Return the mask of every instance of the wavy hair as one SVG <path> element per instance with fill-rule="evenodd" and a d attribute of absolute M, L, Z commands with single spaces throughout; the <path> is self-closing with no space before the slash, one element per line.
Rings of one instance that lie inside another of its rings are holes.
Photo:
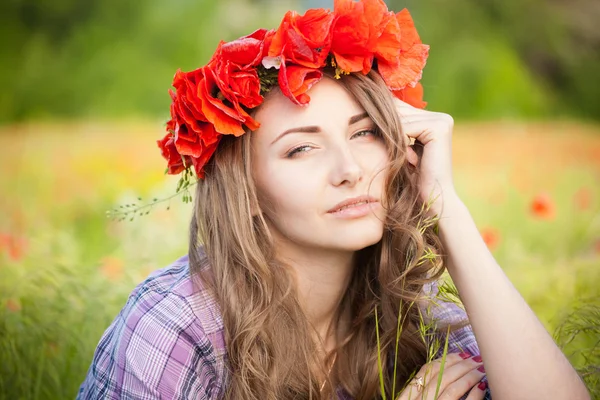
<path fill-rule="evenodd" d="M 418 170 L 407 162 L 407 139 L 402 133 L 399 117 L 390 92 L 377 72 L 373 71 L 367 75 L 350 74 L 338 80 L 359 103 L 373 120 L 385 141 L 391 162 L 387 167 L 384 232 L 381 241 L 357 253 L 353 275 L 340 307 L 350 313 L 351 321 L 345 332 L 338 331 L 338 347 L 325 358 L 329 362 L 336 352 L 337 358 L 331 373 L 327 374 L 312 335 L 313 330 L 300 306 L 290 269 L 276 260 L 273 241 L 263 215 L 252 215 L 258 207 L 257 190 L 251 175 L 250 135 L 224 137 L 206 170 L 206 178 L 198 183 L 190 232 L 190 269 L 212 288 L 219 304 L 223 318 L 230 378 L 225 389 L 227 399 L 269 400 L 330 398 L 333 388 L 340 387 L 356 399 L 382 398 L 378 364 L 378 351 L 383 364 L 386 396 L 390 396 L 392 386 L 399 388 L 427 361 L 427 346 L 419 330 L 419 308 L 410 306 L 422 300 L 424 284 L 437 280 L 444 271 L 445 258 L 441 242 L 428 218 L 418 190 Z M 394 357 L 399 317 L 401 330 L 396 361 Z M 392 370 L 393 362 L 397 362 L 394 385 Z M 376 317 L 379 331 L 379 349 L 377 344 Z M 321 391 L 321 384 L 327 375 L 326 386 Z"/>

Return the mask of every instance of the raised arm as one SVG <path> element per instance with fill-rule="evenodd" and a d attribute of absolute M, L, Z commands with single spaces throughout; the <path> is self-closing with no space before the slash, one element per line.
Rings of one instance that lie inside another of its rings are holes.
<path fill-rule="evenodd" d="M 404 133 L 421 144 L 422 155 L 408 147 L 408 161 L 420 171 L 419 181 L 421 194 L 424 201 L 431 202 L 430 212 L 439 215 L 439 232 L 448 257 L 448 270 L 458 290 L 470 320 L 484 362 L 489 384 L 495 400 L 541 399 L 566 400 L 588 400 L 590 396 L 583 382 L 531 309 L 497 263 L 485 244 L 468 210 L 456 193 L 453 183 L 451 158 L 453 118 L 446 114 L 417 109 L 397 99 L 397 107 Z"/>
<path fill-rule="evenodd" d="M 543 399 L 588 400 L 590 396 L 579 376 L 531 309 L 497 263 L 485 244 L 467 208 L 454 193 L 444 193 L 444 206 L 440 215 L 439 228 L 440 236 L 448 253 L 448 270 L 459 292 L 466 309 L 484 361 L 489 384 L 496 400 Z"/>

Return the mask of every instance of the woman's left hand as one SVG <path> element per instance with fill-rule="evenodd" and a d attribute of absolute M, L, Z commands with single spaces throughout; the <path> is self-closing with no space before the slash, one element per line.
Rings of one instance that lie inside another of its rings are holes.
<path fill-rule="evenodd" d="M 452 134 L 454 122 L 452 117 L 448 114 L 423 110 L 414 107 L 398 99 L 395 99 L 396 108 L 400 117 L 403 132 L 409 138 L 413 138 L 419 142 L 413 146 L 409 146 L 407 155 L 409 163 L 420 169 L 420 179 L 419 183 L 421 196 L 424 202 L 432 201 L 430 213 L 440 214 L 442 210 L 443 200 L 456 195 L 452 177 Z"/>

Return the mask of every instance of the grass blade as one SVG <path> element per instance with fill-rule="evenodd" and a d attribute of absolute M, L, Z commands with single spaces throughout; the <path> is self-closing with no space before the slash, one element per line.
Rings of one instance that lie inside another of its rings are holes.
<path fill-rule="evenodd" d="M 379 325 L 377 307 L 376 305 L 375 310 L 376 333 L 377 343 L 377 348 L 378 352 L 377 353 L 378 358 L 379 378 L 380 382 L 382 399 L 386 400 L 383 372 L 381 358 L 381 348 L 379 330 Z"/>
<path fill-rule="evenodd" d="M 439 392 L 440 387 L 446 359 L 448 348 L 450 331 L 450 327 L 449 326 L 446 335 L 443 353 L 441 361 L 440 370 L 438 377 L 434 399 L 437 399 Z"/>

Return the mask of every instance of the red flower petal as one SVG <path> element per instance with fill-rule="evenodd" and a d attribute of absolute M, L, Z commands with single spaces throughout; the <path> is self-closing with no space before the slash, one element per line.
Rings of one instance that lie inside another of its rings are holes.
<path fill-rule="evenodd" d="M 191 161 L 194 167 L 197 177 L 201 179 L 204 178 L 204 168 L 207 163 L 211 158 L 218 146 L 219 142 L 223 135 L 219 135 L 216 142 L 206 147 L 200 156 L 196 158 L 192 158 Z"/>
<path fill-rule="evenodd" d="M 323 9 L 310 9 L 302 16 L 298 15 L 295 11 L 288 11 L 284 17 L 272 40 L 268 53 L 269 57 L 274 57 L 283 56 L 292 63 L 311 68 L 318 68 L 323 67 L 331 46 L 331 27 L 335 16 L 327 10 Z"/>
<path fill-rule="evenodd" d="M 209 67 L 204 67 L 204 78 L 198 86 L 198 96 L 202 103 L 202 111 L 208 121 L 214 124 L 216 131 L 222 134 L 232 134 L 239 136 L 245 132 L 242 126 L 245 122 L 249 126 L 256 126 L 256 122 L 243 110 L 237 110 L 226 105 L 220 99 L 213 97 L 212 93 L 218 92 L 214 73 Z"/>
<path fill-rule="evenodd" d="M 427 102 L 423 101 L 423 87 L 421 83 L 419 83 L 413 88 L 409 86 L 401 90 L 393 91 L 391 92 L 399 99 L 417 108 L 422 108 L 420 109 L 426 108 Z"/>
<path fill-rule="evenodd" d="M 334 11 L 336 19 L 332 28 L 332 40 L 331 51 L 334 56 L 338 68 L 345 72 L 354 72 L 363 71 L 363 73 L 367 73 L 372 63 L 372 56 L 373 52 L 369 45 L 371 40 L 372 32 L 372 24 L 365 15 L 365 3 L 348 0 L 334 0 Z M 366 62 L 365 58 L 370 59 L 370 63 Z"/>
<path fill-rule="evenodd" d="M 186 167 L 184 165 L 182 156 L 178 152 L 174 144 L 173 134 L 167 133 L 163 139 L 157 141 L 158 146 L 161 150 L 161 154 L 168 162 L 168 174 L 176 175 L 183 171 Z M 191 160 L 188 159 L 191 165 Z"/>
<path fill-rule="evenodd" d="M 403 89 L 407 86 L 414 87 L 422 76 L 422 71 L 425 66 L 430 46 L 422 44 L 413 22 L 412 18 L 408 10 L 404 9 L 395 15 L 400 31 L 400 50 L 397 61 L 385 58 L 378 58 L 378 69 L 388 86 L 392 90 L 399 90 Z"/>
<path fill-rule="evenodd" d="M 296 65 L 292 65 L 286 66 L 285 62 L 282 62 L 278 78 L 280 88 L 283 94 L 292 100 L 295 104 L 302 105 L 306 104 L 310 101 L 310 97 L 306 93 L 309 89 L 321 79 L 323 75 L 322 71 L 318 69 L 307 68 Z"/>
<path fill-rule="evenodd" d="M 408 10 L 405 8 L 396 14 L 396 19 L 398 23 L 400 28 L 400 32 L 401 48 L 405 50 L 411 47 L 416 44 L 420 44 L 422 43 L 414 24 L 414 22 Z"/>
<path fill-rule="evenodd" d="M 400 30 L 395 15 L 389 11 L 383 0 L 365 0 L 357 2 L 350 0 L 336 0 L 334 4 L 334 11 L 337 16 L 332 32 L 332 50 L 338 67 L 345 72 L 356 72 L 361 71 L 366 75 L 372 67 L 374 55 L 377 55 L 378 59 L 387 60 L 388 63 L 397 63 L 400 51 Z"/>
<path fill-rule="evenodd" d="M 205 121 L 206 119 L 201 111 L 201 103 L 197 96 L 197 82 L 202 79 L 202 74 L 200 70 L 184 73 L 178 70 L 174 76 L 173 85 L 176 89 L 176 93 L 171 90 L 168 91 L 172 99 L 171 110 L 171 116 L 173 120 L 178 116 L 195 129 L 196 121 Z"/>
<path fill-rule="evenodd" d="M 227 43 L 221 42 L 215 54 L 220 53 L 219 57 L 235 63 L 244 68 L 254 67 L 258 65 L 266 54 L 268 49 L 266 45 L 270 44 L 270 38 L 274 35 L 275 31 L 269 31 L 265 29 L 259 29 L 251 34 Z M 264 40 L 269 40 L 268 44 Z"/>
<path fill-rule="evenodd" d="M 425 65 L 429 49 L 429 45 L 417 44 L 405 52 L 400 53 L 398 64 L 389 63 L 382 60 L 378 60 L 378 70 L 388 86 L 391 90 L 401 90 L 408 86 L 414 87 L 422 77 L 422 72 Z"/>
<path fill-rule="evenodd" d="M 177 151 L 182 155 L 193 157 L 200 157 L 205 147 L 213 144 L 217 142 L 220 134 L 216 132 L 213 125 L 209 123 L 202 123 L 200 131 L 190 131 L 187 126 L 183 125 L 179 126 L 175 133 L 174 140 Z"/>
<path fill-rule="evenodd" d="M 401 48 L 401 28 L 396 18 L 390 13 L 389 17 L 384 22 L 385 26 L 382 33 L 377 39 L 374 45 L 374 52 L 377 58 L 391 61 L 396 60 L 399 56 L 399 51 Z"/>

